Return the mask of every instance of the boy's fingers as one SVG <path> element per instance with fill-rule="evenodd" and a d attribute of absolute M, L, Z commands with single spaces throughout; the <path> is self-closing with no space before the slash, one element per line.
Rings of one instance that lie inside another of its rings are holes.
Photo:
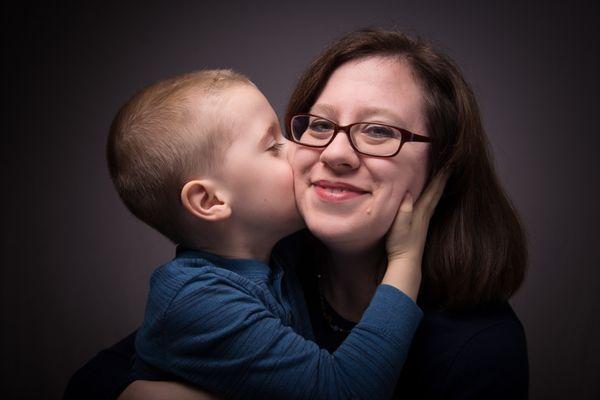
<path fill-rule="evenodd" d="M 429 215 L 431 215 L 443 193 L 446 183 L 450 174 L 448 170 L 444 170 L 437 173 L 419 199 L 417 208 L 421 209 L 421 210 Z"/>
<path fill-rule="evenodd" d="M 411 222 L 413 210 L 413 198 L 411 192 L 406 192 L 405 196 L 398 210 L 395 220 L 394 225 L 397 227 L 408 226 Z"/>
<path fill-rule="evenodd" d="M 412 195 L 410 192 L 406 192 L 405 196 L 400 206 L 400 210 L 404 213 L 411 213 L 413 209 L 413 200 Z"/>
<path fill-rule="evenodd" d="M 449 171 L 446 170 L 441 172 L 435 177 L 434 184 L 432 188 L 432 202 L 435 206 L 437 203 L 441 197 L 450 174 L 449 175 Z"/>

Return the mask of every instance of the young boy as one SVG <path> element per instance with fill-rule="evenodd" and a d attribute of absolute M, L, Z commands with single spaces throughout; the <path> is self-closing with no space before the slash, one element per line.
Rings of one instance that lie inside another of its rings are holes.
<path fill-rule="evenodd" d="M 150 86 L 134 96 L 118 113 L 111 127 L 107 150 L 110 173 L 121 198 L 135 215 L 179 245 L 175 259 L 159 268 L 153 273 L 144 322 L 136 339 L 136 376 L 140 379 L 181 379 L 228 398 L 335 398 L 358 397 L 385 398 L 391 395 L 413 335 L 422 313 L 410 298 L 389 285 L 380 285 L 369 308 L 343 344 L 332 355 L 312 342 L 307 316 L 301 309 L 301 295 L 292 273 L 284 273 L 285 264 L 278 260 L 269 260 L 272 248 L 279 239 L 303 227 L 293 198 L 292 172 L 286 158 L 286 149 L 275 113 L 264 96 L 247 78 L 228 70 L 206 70 L 172 78 Z"/>

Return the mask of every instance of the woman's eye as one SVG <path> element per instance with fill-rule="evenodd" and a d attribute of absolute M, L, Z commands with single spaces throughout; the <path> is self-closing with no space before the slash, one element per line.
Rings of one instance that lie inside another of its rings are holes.
<path fill-rule="evenodd" d="M 395 130 L 389 127 L 380 125 L 365 125 L 361 131 L 370 137 L 375 138 L 396 138 L 398 135 Z"/>
<path fill-rule="evenodd" d="M 309 128 L 311 130 L 317 132 L 326 132 L 334 130 L 333 124 L 331 122 L 320 120 L 315 120 L 310 123 Z"/>

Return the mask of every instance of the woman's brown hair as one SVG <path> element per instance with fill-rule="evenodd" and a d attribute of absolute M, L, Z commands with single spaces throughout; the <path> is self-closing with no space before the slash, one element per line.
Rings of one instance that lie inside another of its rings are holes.
<path fill-rule="evenodd" d="M 296 114 L 308 112 L 322 91 L 332 73 L 341 65 L 349 61 L 374 56 L 391 56 L 408 62 L 424 93 L 425 105 L 426 131 L 433 140 L 430 146 L 429 177 L 445 168 L 451 169 L 451 174 L 442 197 L 431 220 L 423 260 L 423 283 L 418 301 L 422 306 L 455 311 L 480 305 L 492 301 L 505 300 L 515 293 L 523 281 L 527 262 L 526 239 L 517 213 L 500 184 L 494 168 L 475 96 L 456 65 L 451 59 L 422 40 L 400 32 L 377 29 L 364 29 L 347 34 L 333 43 L 318 56 L 301 76 L 288 104 L 285 119 L 288 130 L 291 117 Z"/>

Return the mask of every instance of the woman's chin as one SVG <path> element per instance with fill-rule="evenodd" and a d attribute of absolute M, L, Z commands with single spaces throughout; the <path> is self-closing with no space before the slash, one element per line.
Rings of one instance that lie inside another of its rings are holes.
<path fill-rule="evenodd" d="M 356 253 L 368 250 L 379 243 L 384 240 L 385 232 L 381 232 L 367 228 L 364 224 L 358 224 L 346 218 L 327 216 L 315 216 L 312 218 L 306 218 L 306 224 L 311 233 L 327 246 L 332 251 L 350 253 Z"/>

